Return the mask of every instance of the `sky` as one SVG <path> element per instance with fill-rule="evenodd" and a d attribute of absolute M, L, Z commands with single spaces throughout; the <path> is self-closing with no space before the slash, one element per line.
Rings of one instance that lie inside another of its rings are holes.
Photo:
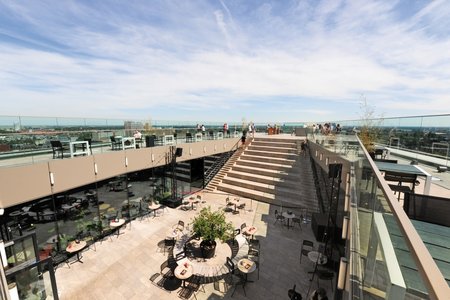
<path fill-rule="evenodd" d="M 184 1 L 52 0 L 28 1 L 0 0 L 0 115 L 99 118 L 126 118 L 140 120 L 168 120 L 236 122 L 243 119 L 258 122 L 304 122 L 361 119 L 364 114 L 364 102 L 373 108 L 374 116 L 391 117 L 450 113 L 450 1 L 403 0 L 371 1 L 236 0 Z"/>

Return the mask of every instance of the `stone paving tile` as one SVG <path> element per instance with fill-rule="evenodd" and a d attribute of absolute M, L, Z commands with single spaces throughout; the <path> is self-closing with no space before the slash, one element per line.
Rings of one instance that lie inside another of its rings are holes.
<path fill-rule="evenodd" d="M 123 234 L 118 237 L 113 237 L 112 242 L 108 239 L 97 243 L 97 251 L 89 250 L 83 252 L 83 264 L 79 263 L 72 264 L 70 269 L 65 267 L 57 268 L 56 277 L 60 299 L 178 299 L 177 291 L 169 293 L 155 286 L 148 280 L 153 273 L 160 271 L 160 265 L 167 257 L 158 251 L 157 243 L 163 240 L 168 230 L 181 219 L 189 223 L 197 212 L 192 210 L 187 212 L 171 209 L 159 217 L 133 221 L 132 224 L 122 229 Z M 267 204 L 254 201 L 252 205 L 253 210 L 237 215 L 227 214 L 227 218 L 237 228 L 243 223 L 252 224 L 258 228 L 256 236 L 261 242 L 260 275 L 259 281 L 256 272 L 249 274 L 249 280 L 255 281 L 246 285 L 246 297 L 241 287 L 238 287 L 232 299 L 286 299 L 288 290 L 296 284 L 298 290 L 306 300 L 306 294 L 311 284 L 309 280 L 310 276 L 307 272 L 313 268 L 313 264 L 305 257 L 299 263 L 299 252 L 302 239 L 315 240 L 310 225 L 301 228 L 288 229 L 280 223 L 275 224 L 274 213 L 275 208 Z M 200 291 L 196 295 L 197 299 L 231 299 L 232 288 L 225 292 L 226 288 L 223 282 L 219 282 L 220 290 L 216 290 L 213 284 L 205 284 L 205 292 Z M 204 193 L 203 197 L 213 209 L 224 207 L 226 195 L 213 193 Z M 317 289 L 317 282 L 312 282 L 311 290 Z M 330 287 L 329 283 L 322 283 L 325 288 Z M 328 296 L 332 295 L 330 290 Z M 244 199 L 240 201 L 250 201 Z"/>

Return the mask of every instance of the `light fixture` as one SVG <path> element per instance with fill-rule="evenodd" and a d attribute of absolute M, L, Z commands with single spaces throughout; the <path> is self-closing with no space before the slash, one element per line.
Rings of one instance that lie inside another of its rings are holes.
<path fill-rule="evenodd" d="M 4 215 L 4 211 L 5 212 L 4 208 L 0 208 L 0 216 Z"/>
<path fill-rule="evenodd" d="M 206 146 L 204 146 L 203 149 L 204 153 L 206 153 Z"/>
<path fill-rule="evenodd" d="M 328 165 L 329 163 L 329 158 L 327 157 L 325 161 L 325 165 Z"/>
<path fill-rule="evenodd" d="M 96 176 L 98 173 L 98 168 L 96 163 L 94 163 L 94 172 Z"/>
<path fill-rule="evenodd" d="M 129 158 L 125 157 L 125 165 L 127 168 L 128 164 L 128 159 Z"/>
<path fill-rule="evenodd" d="M 217 149 L 217 145 L 214 145 L 214 151 L 218 150 Z"/>
<path fill-rule="evenodd" d="M 5 249 L 5 245 L 3 240 L 0 240 L 0 253 L 3 266 L 5 269 L 8 265 L 8 263 Z"/>
<path fill-rule="evenodd" d="M 341 290 L 344 290 L 346 285 L 347 271 L 348 261 L 345 257 L 341 257 L 340 262 L 339 271 L 338 275 L 337 288 Z"/>
<path fill-rule="evenodd" d="M 319 160 L 322 161 L 323 157 L 323 153 L 320 153 Z"/>
<path fill-rule="evenodd" d="M 154 154 L 151 154 L 151 157 L 152 163 L 155 159 Z"/>
<path fill-rule="evenodd" d="M 53 186 L 55 182 L 54 181 L 54 174 L 51 172 L 49 172 L 49 177 L 51 185 Z"/>
<path fill-rule="evenodd" d="M 191 147 L 189 150 L 189 154 L 192 155 L 193 152 Z"/>
<path fill-rule="evenodd" d="M 344 239 L 344 240 L 348 238 L 349 230 L 349 222 L 350 218 L 347 216 L 346 215 L 343 219 L 342 232 L 342 239 Z"/>
<path fill-rule="evenodd" d="M 349 212 L 350 198 L 350 194 L 346 194 L 345 196 L 344 207 L 344 212 Z"/>
<path fill-rule="evenodd" d="M 11 300 L 20 300 L 18 292 L 17 285 L 15 282 L 11 282 L 13 283 L 8 284 L 8 288 L 10 297 Z"/>

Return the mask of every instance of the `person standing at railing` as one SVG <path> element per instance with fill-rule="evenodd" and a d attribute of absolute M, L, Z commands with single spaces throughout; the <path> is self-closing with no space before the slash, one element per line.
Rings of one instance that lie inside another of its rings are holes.
<path fill-rule="evenodd" d="M 202 123 L 201 127 L 201 131 L 203 136 L 205 136 L 206 132 L 206 129 L 204 125 Z"/>
<path fill-rule="evenodd" d="M 228 125 L 227 123 L 224 123 L 223 128 L 223 133 L 224 137 L 227 137 L 228 131 L 229 130 Z"/>

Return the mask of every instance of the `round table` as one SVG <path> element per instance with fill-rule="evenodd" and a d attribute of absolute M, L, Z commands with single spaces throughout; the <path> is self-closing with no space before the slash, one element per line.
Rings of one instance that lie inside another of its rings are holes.
<path fill-rule="evenodd" d="M 125 219 L 122 218 L 117 220 L 112 220 L 110 223 L 110 227 L 117 228 L 117 238 L 120 234 L 120 229 L 125 223 Z"/>
<path fill-rule="evenodd" d="M 258 229 L 256 227 L 252 226 L 248 226 L 243 229 L 243 233 L 248 236 L 251 236 L 253 240 L 254 233 L 255 234 L 256 233 Z"/>
<path fill-rule="evenodd" d="M 247 258 L 243 258 L 239 260 L 237 265 L 239 270 L 240 271 L 245 275 L 244 280 L 244 286 L 246 282 L 249 282 L 247 278 L 248 274 L 254 272 L 256 269 L 256 263 L 253 261 Z"/>
<path fill-rule="evenodd" d="M 185 280 L 189 278 L 193 275 L 193 271 L 194 269 L 191 263 L 185 262 L 186 263 L 177 266 L 174 271 L 174 275 L 179 279 L 183 280 L 183 285 L 185 288 Z"/>
<path fill-rule="evenodd" d="M 169 238 L 175 238 L 173 239 L 178 240 L 182 235 L 183 233 L 184 232 L 179 229 L 175 228 L 176 229 L 169 229 L 166 236 Z"/>
<path fill-rule="evenodd" d="M 77 257 L 77 259 L 75 262 L 77 261 L 81 263 L 84 263 L 81 261 L 80 252 L 81 250 L 87 246 L 87 242 L 85 241 L 78 241 L 78 243 L 75 241 L 71 241 L 66 248 L 66 251 L 70 253 L 76 253 Z"/>
<path fill-rule="evenodd" d="M 111 205 L 106 203 L 103 203 L 99 205 L 99 210 L 106 210 L 111 207 Z"/>
<path fill-rule="evenodd" d="M 311 251 L 308 253 L 308 257 L 311 261 L 320 265 L 323 265 L 327 263 L 327 256 L 317 251 Z"/>
<path fill-rule="evenodd" d="M 293 213 L 284 212 L 283 211 L 282 216 L 287 219 L 287 226 L 289 229 L 290 225 L 290 220 L 296 217 L 297 216 Z"/>
<path fill-rule="evenodd" d="M 196 204 L 200 201 L 196 199 L 197 198 L 191 197 L 186 200 L 191 204 L 191 210 L 194 210 L 194 204 Z"/>
<path fill-rule="evenodd" d="M 156 215 L 156 211 L 160 208 L 161 208 L 161 204 L 155 203 L 152 202 L 148 207 L 153 213 L 153 217 L 154 217 L 158 216 Z"/>

